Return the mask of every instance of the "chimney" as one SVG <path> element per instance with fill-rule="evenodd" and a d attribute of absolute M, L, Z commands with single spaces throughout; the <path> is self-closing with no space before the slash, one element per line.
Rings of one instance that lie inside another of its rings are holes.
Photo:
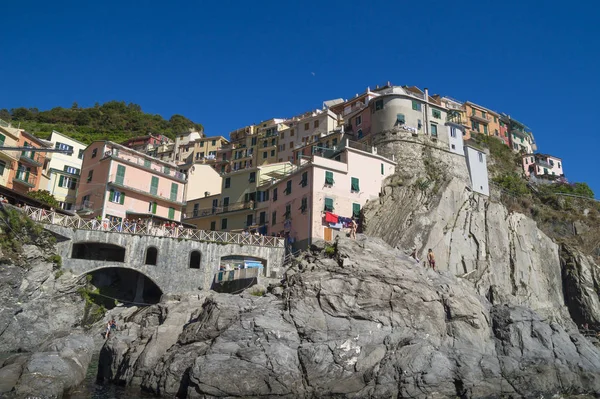
<path fill-rule="evenodd" d="M 429 101 L 429 99 L 428 88 L 424 88 L 425 96 L 425 100 L 428 101 Z"/>

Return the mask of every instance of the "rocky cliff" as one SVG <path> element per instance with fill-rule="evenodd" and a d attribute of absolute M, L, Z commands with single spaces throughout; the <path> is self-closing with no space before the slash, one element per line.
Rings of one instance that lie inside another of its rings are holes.
<path fill-rule="evenodd" d="M 447 397 L 529 397 L 559 393 L 600 393 L 600 352 L 578 332 L 573 323 L 555 321 L 526 307 L 513 304 L 494 304 L 477 292 L 472 283 L 449 272 L 435 273 L 380 240 L 359 236 L 358 240 L 341 240 L 333 248 L 319 243 L 289 270 L 284 286 L 274 288 L 265 296 L 208 293 L 199 297 L 167 300 L 144 310 L 128 309 L 120 315 L 123 330 L 108 341 L 102 351 L 100 369 L 104 378 L 120 383 L 141 385 L 145 390 L 161 395 L 193 398 L 244 397 L 328 397 L 365 398 L 413 397 L 424 398 Z"/>

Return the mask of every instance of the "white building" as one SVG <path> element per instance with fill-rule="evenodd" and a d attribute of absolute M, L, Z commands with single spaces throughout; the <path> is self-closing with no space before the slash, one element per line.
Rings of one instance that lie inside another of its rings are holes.
<path fill-rule="evenodd" d="M 464 153 L 468 168 L 471 182 L 471 187 L 473 191 L 484 195 L 489 196 L 489 187 L 487 163 L 487 155 L 485 151 L 477 147 L 468 141 L 464 145 Z"/>
<path fill-rule="evenodd" d="M 55 148 L 59 149 L 72 150 L 71 156 L 65 153 L 53 153 L 45 169 L 48 180 L 47 189 L 59 202 L 62 209 L 67 210 L 72 210 L 76 201 L 77 189 L 83 161 L 83 155 L 86 145 L 82 143 L 56 131 L 53 131 L 48 141 L 52 143 Z"/>
<path fill-rule="evenodd" d="M 463 137 L 465 128 L 462 125 L 451 122 L 446 122 L 446 126 L 448 139 L 449 150 L 454 153 L 458 155 L 465 156 L 464 147 L 464 142 Z"/>

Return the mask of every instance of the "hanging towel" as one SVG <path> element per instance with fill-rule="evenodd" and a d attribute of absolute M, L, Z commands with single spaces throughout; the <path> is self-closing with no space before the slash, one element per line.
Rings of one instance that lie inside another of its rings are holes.
<path fill-rule="evenodd" d="M 329 227 L 334 229 L 339 230 L 343 228 L 343 224 L 341 223 L 329 223 Z"/>
<path fill-rule="evenodd" d="M 338 223 L 338 216 L 330 212 L 326 212 L 325 215 L 325 221 L 328 223 Z"/>

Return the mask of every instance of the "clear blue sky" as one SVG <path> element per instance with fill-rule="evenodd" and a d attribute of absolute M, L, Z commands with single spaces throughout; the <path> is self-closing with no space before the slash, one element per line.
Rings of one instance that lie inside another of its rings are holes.
<path fill-rule="evenodd" d="M 398 85 L 414 85 L 462 100 L 469 100 L 508 114 L 528 125 L 534 132 L 540 151 L 562 157 L 567 177 L 573 181 L 586 181 L 600 197 L 600 176 L 595 170 L 600 132 L 595 119 L 599 114 L 595 101 L 600 91 L 600 26 L 597 22 L 600 6 L 597 2 L 521 1 L 321 1 L 152 1 L 52 2 L 38 1 L 8 1 L 3 4 L 0 108 L 70 106 L 74 100 L 84 107 L 114 99 L 140 104 L 146 112 L 162 114 L 166 119 L 176 112 L 204 125 L 207 135 L 225 135 L 233 129 L 271 117 L 286 117 L 321 106 L 323 100 L 340 97 L 348 98 L 368 87 L 388 81 Z"/>

